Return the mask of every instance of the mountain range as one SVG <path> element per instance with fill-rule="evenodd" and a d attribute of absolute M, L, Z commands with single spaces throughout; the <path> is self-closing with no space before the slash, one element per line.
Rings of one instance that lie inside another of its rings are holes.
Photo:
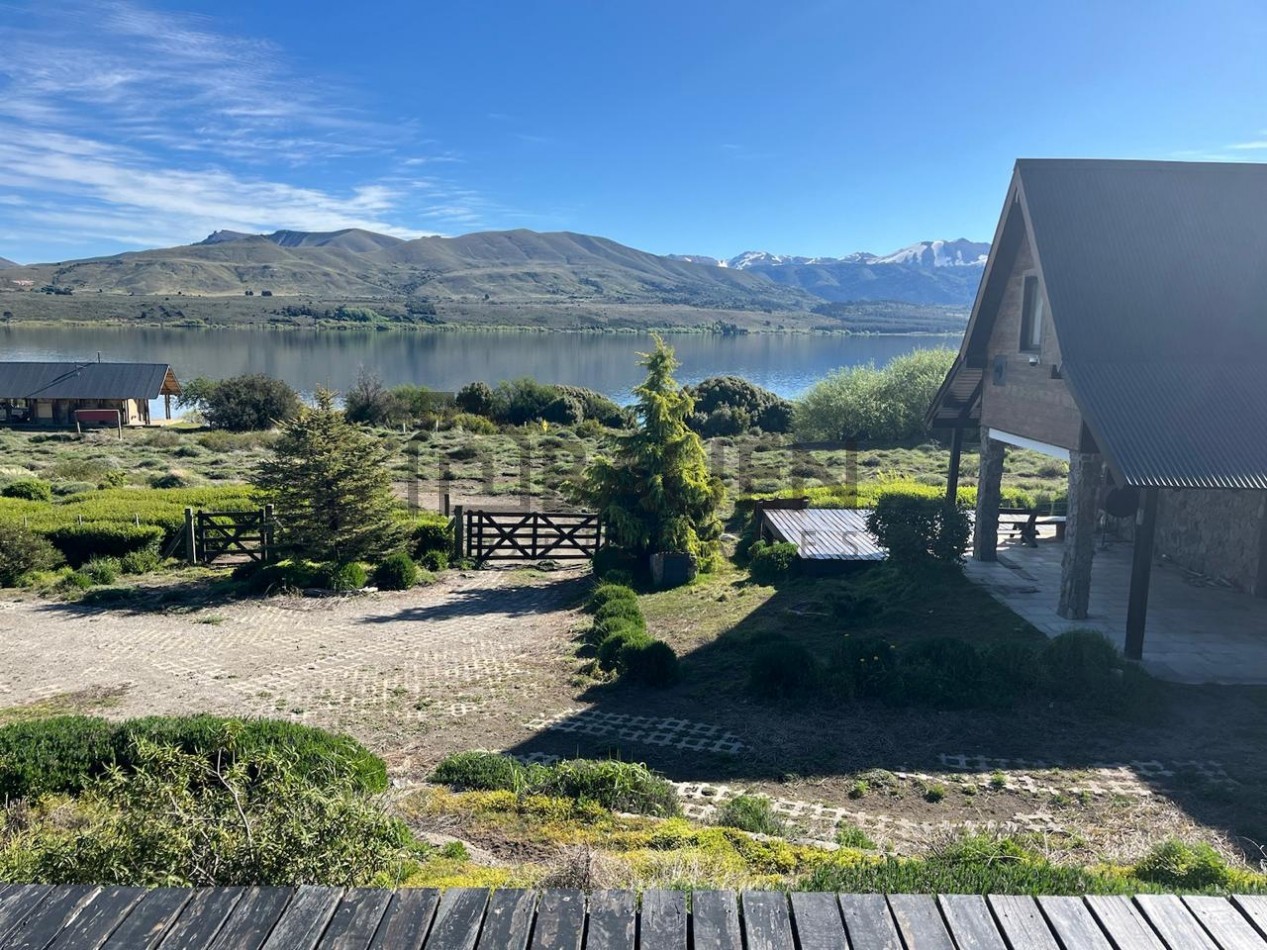
<path fill-rule="evenodd" d="M 5 258 L 0 257 L 0 269 L 15 267 L 20 266 L 15 262 L 9 260 Z"/>
<path fill-rule="evenodd" d="M 21 266 L 5 261 L 1 284 L 112 294 L 240 295 L 247 291 L 311 297 L 409 297 L 437 304 L 543 304 L 565 301 L 605 304 L 678 305 L 708 309 L 810 311 L 827 302 L 883 300 L 964 308 L 971 303 L 989 246 L 964 240 L 923 242 L 884 256 L 862 253 L 840 258 L 810 258 L 750 252 L 725 260 L 693 255 L 655 255 L 600 237 L 567 232 L 498 231 L 408 240 L 358 229 L 326 232 L 280 231 L 265 235 L 219 230 L 197 244 L 67 262 Z"/>

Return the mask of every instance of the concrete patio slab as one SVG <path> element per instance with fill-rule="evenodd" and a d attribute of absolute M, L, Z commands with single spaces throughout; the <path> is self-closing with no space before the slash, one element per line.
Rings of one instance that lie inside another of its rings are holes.
<path fill-rule="evenodd" d="M 1267 600 L 1227 588 L 1162 560 L 1153 564 L 1142 666 L 1158 678 L 1188 684 L 1267 685 Z M 1132 550 L 1129 542 L 1112 542 L 1096 548 L 1088 619 L 1069 622 L 1056 613 L 1064 543 L 1044 536 L 1033 549 L 1017 541 L 999 541 L 998 562 L 967 561 L 966 575 L 1049 637 L 1077 627 L 1101 630 L 1120 650 L 1124 645 Z"/>

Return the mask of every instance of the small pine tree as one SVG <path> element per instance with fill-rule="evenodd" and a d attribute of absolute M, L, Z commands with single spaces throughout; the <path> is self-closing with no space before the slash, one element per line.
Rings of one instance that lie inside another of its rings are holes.
<path fill-rule="evenodd" d="M 333 408 L 333 393 L 320 389 L 315 409 L 304 408 L 296 418 L 284 425 L 281 436 L 273 446 L 272 457 L 260 463 L 251 481 L 276 507 L 282 530 L 282 540 L 305 558 L 340 563 L 363 560 L 376 561 L 399 546 L 403 535 L 394 514 L 397 504 L 392 492 L 388 450 L 372 437 L 358 430 Z"/>
<path fill-rule="evenodd" d="M 655 552 L 687 552 L 696 557 L 702 570 L 709 570 L 717 559 L 722 526 L 716 512 L 725 497 L 721 479 L 709 473 L 703 441 L 687 426 L 694 410 L 694 399 L 671 375 L 678 365 L 672 349 L 656 336 L 654 352 L 643 354 L 639 364 L 647 368 L 647 379 L 635 389 L 638 426 L 620 437 L 614 457 L 599 456 L 588 466 L 573 491 L 579 500 L 594 507 L 607 522 L 613 541 L 628 550 L 644 556 Z"/>

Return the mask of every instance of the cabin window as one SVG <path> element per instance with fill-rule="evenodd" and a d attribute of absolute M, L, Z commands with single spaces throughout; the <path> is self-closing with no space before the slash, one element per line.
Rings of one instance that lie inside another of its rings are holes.
<path fill-rule="evenodd" d="M 1043 318 L 1043 296 L 1040 289 L 1039 280 L 1036 275 L 1027 275 L 1024 279 L 1023 290 L 1022 319 L 1020 349 L 1024 351 L 1036 351 L 1041 350 Z"/>

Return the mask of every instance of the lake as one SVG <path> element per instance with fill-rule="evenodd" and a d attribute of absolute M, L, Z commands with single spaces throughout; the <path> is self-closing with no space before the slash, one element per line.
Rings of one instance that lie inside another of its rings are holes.
<path fill-rule="evenodd" d="M 644 374 L 636 364 L 637 354 L 651 348 L 650 336 L 635 333 L 501 332 L 449 330 L 435 331 L 355 331 L 144 329 L 120 327 L 0 327 L 0 358 L 7 360 L 92 360 L 170 362 L 179 379 L 261 373 L 280 378 L 306 394 L 321 386 L 345 393 L 362 367 L 377 373 L 388 387 L 408 382 L 447 392 L 474 380 L 497 381 L 530 376 L 542 381 L 585 386 L 627 403 Z M 855 336 L 770 333 L 728 337 L 715 334 L 667 334 L 682 364 L 678 379 L 689 384 L 720 373 L 740 376 L 788 398 L 794 398 L 836 368 L 873 362 L 879 365 L 917 348 L 958 345 L 958 338 L 945 336 Z"/>

